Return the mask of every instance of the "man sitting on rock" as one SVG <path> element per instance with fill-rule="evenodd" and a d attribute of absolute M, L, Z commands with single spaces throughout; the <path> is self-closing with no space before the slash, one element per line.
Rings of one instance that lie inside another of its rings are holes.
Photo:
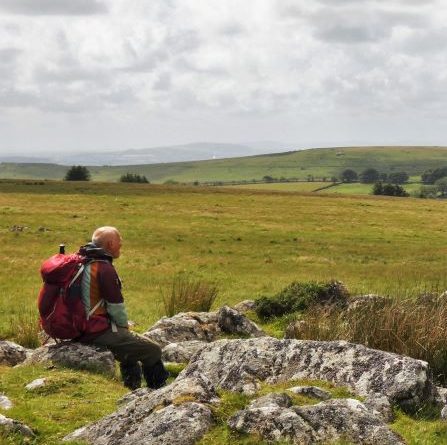
<path fill-rule="evenodd" d="M 157 389 L 164 385 L 169 374 L 165 369 L 161 360 L 161 349 L 158 344 L 140 335 L 129 331 L 127 315 L 121 290 L 121 282 L 112 263 L 114 259 L 119 258 L 122 241 L 120 234 L 116 228 L 107 226 L 96 229 L 92 236 L 92 242 L 80 248 L 79 253 L 94 261 L 86 265 L 82 278 L 82 297 L 87 313 L 92 312 L 88 319 L 87 331 L 77 340 L 84 343 L 105 347 L 111 351 L 120 363 L 121 372 L 125 386 L 133 390 L 141 386 L 142 372 L 149 388 Z"/>

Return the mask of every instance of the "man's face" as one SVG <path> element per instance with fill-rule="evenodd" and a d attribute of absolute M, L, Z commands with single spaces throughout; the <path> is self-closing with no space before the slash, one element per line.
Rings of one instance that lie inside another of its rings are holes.
<path fill-rule="evenodd" d="M 111 254 L 113 258 L 118 258 L 120 255 L 120 251 L 122 244 L 122 239 L 119 233 L 117 232 L 110 236 L 110 238 L 107 243 L 107 251 Z"/>

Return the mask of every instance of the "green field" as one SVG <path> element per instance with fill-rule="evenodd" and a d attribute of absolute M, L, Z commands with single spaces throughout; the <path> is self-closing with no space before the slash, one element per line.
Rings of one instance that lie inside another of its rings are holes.
<path fill-rule="evenodd" d="M 64 242 L 71 252 L 87 241 L 94 227 L 111 224 L 120 228 L 124 238 L 123 256 L 116 264 L 122 276 L 131 318 L 137 322 L 139 331 L 148 328 L 160 315 L 160 288 L 169 284 L 175 272 L 186 271 L 216 282 L 220 287 L 219 305 L 275 292 L 292 281 L 336 278 L 345 282 L 353 292 L 385 292 L 398 287 L 416 291 L 420 286 L 444 285 L 447 247 L 445 224 L 447 209 L 444 202 L 413 199 L 364 197 L 234 190 L 225 188 L 183 187 L 89 183 L 45 183 L 38 185 L 0 182 L 0 239 L 2 246 L 0 280 L 0 334 L 7 335 L 10 317 L 27 309 L 33 310 L 40 283 L 38 271 L 41 260 L 55 252 L 59 243 Z M 25 227 L 23 231 L 12 231 L 14 226 Z"/>
<path fill-rule="evenodd" d="M 330 182 L 295 182 L 273 183 L 247 184 L 228 186 L 223 187 L 246 190 L 274 191 L 283 192 L 315 192 L 325 194 L 364 195 L 371 195 L 373 186 L 372 184 L 353 183 L 343 183 L 335 184 L 332 186 Z M 401 186 L 411 195 L 419 191 L 422 185 L 421 183 L 408 183 Z"/>
<path fill-rule="evenodd" d="M 326 187 L 332 183 L 329 182 L 296 182 L 274 183 L 243 184 L 239 185 L 225 186 L 224 187 L 232 188 L 236 188 L 244 190 L 274 191 L 295 192 L 313 192 L 319 188 Z"/>
<path fill-rule="evenodd" d="M 353 293 L 385 293 L 398 297 L 418 294 L 426 289 L 447 289 L 446 268 L 447 238 L 445 227 L 447 208 L 443 201 L 362 196 L 352 196 L 222 188 L 114 184 L 110 183 L 23 182 L 3 181 L 0 185 L 0 240 L 1 244 L 0 295 L 0 338 L 13 338 L 12 324 L 25 315 L 36 317 L 36 297 L 40 286 L 39 267 L 42 260 L 57 251 L 58 244 L 64 242 L 70 252 L 88 240 L 93 229 L 101 225 L 116 225 L 124 237 L 122 256 L 115 264 L 123 280 L 124 293 L 130 318 L 135 321 L 137 331 L 144 331 L 162 315 L 160 289 L 170 284 L 174 273 L 184 271 L 216 283 L 221 291 L 214 307 L 276 292 L 294 280 L 342 280 Z M 34 444 L 57 444 L 66 433 L 115 409 L 114 403 L 124 392 L 119 383 L 99 376 L 93 378 L 87 373 L 48 369 L 43 367 L 0 369 L 0 391 L 11 395 L 17 406 L 10 415 L 26 422 L 40 433 Z M 431 419 L 417 419 L 399 414 L 393 428 L 405 436 L 408 443 L 442 444 L 446 433 L 445 423 Z M 27 394 L 23 388 L 24 383 L 43 375 L 51 380 L 50 394 Z M 0 444 L 21 443 L 1 439 Z"/>
<path fill-rule="evenodd" d="M 364 168 L 373 167 L 381 172 L 406 171 L 410 176 L 419 177 L 424 170 L 447 165 L 447 147 L 352 147 L 346 148 L 341 147 L 303 150 L 269 155 L 202 161 L 131 166 L 101 167 L 89 167 L 93 181 L 117 181 L 122 174 L 129 172 L 144 175 L 153 183 L 162 183 L 168 180 L 183 182 L 223 181 L 260 179 L 265 176 L 305 179 L 310 175 L 317 179 L 325 177 L 329 180 L 333 176 L 338 177 L 344 169 L 351 168 L 360 173 Z M 0 163 L 0 178 L 49 179 L 62 179 L 68 167 L 48 164 L 12 164 Z"/>

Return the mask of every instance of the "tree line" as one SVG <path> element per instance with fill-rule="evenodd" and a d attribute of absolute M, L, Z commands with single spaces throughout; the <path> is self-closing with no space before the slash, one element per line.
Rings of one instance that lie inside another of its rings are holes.
<path fill-rule="evenodd" d="M 91 179 L 91 175 L 87 167 L 78 165 L 69 168 L 64 178 L 65 181 L 88 181 Z M 128 183 L 150 183 L 146 177 L 146 176 L 128 172 L 120 177 L 119 182 Z"/>
<path fill-rule="evenodd" d="M 341 181 L 347 183 L 358 182 L 362 183 L 371 184 L 378 182 L 378 181 L 387 182 L 391 184 L 403 184 L 407 182 L 409 178 L 409 176 L 406 172 L 402 171 L 403 172 L 381 173 L 373 168 L 369 168 L 365 169 L 359 174 L 354 170 L 349 168 L 344 170 L 341 174 Z"/>

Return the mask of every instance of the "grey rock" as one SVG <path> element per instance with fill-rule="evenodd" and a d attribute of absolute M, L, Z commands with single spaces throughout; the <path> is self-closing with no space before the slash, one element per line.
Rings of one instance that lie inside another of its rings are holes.
<path fill-rule="evenodd" d="M 446 405 L 447 403 L 447 388 L 440 387 L 436 387 L 435 392 L 435 397 L 436 402 L 440 405 Z"/>
<path fill-rule="evenodd" d="M 96 445 L 147 444 L 192 444 L 212 426 L 211 410 L 203 404 L 218 402 L 217 395 L 209 381 L 205 378 L 200 377 L 194 379 L 186 378 L 178 380 L 167 386 L 140 396 L 136 397 L 117 411 L 93 424 L 82 428 L 67 436 L 65 440 L 81 439 Z"/>
<path fill-rule="evenodd" d="M 320 400 L 328 400 L 332 398 L 331 393 L 320 388 L 315 386 L 295 386 L 286 390 L 296 394 L 302 395 Z"/>
<path fill-rule="evenodd" d="M 389 423 L 393 421 L 395 416 L 393 410 L 392 406 L 387 397 L 381 394 L 372 394 L 366 398 L 363 402 L 366 408 L 373 412 L 375 414 L 382 417 L 385 422 Z"/>
<path fill-rule="evenodd" d="M 303 379 L 316 379 L 328 381 L 338 385 L 346 386 L 359 395 L 366 396 L 378 393 L 384 395 L 392 403 L 409 410 L 417 408 L 423 403 L 434 400 L 434 388 L 431 378 L 431 370 L 426 362 L 341 341 L 328 342 L 297 340 L 280 340 L 269 337 L 262 337 L 254 339 L 219 340 L 206 346 L 194 356 L 189 364 L 177 378 L 195 378 L 203 376 L 210 380 L 213 386 L 234 391 L 243 391 L 246 386 L 252 386 L 264 380 L 270 383 Z"/>
<path fill-rule="evenodd" d="M 257 325 L 235 309 L 231 308 L 228 306 L 224 306 L 217 312 L 218 324 L 222 331 L 228 333 L 241 335 L 245 336 L 258 337 L 265 336 L 265 334 Z"/>
<path fill-rule="evenodd" d="M 256 303 L 254 300 L 250 300 L 248 299 L 241 302 L 240 302 L 234 306 L 234 310 L 235 308 L 238 312 L 243 313 L 250 311 L 254 311 L 256 308 Z"/>
<path fill-rule="evenodd" d="M 326 442 L 335 438 L 340 438 L 345 437 L 352 442 L 356 444 L 375 444 L 379 445 L 392 444 L 405 444 L 402 438 L 390 430 L 382 418 L 373 414 L 360 402 L 354 399 L 335 399 L 328 401 L 322 402 L 316 405 L 295 407 L 294 411 L 308 423 L 312 428 L 321 437 L 320 442 Z"/>
<path fill-rule="evenodd" d="M 442 420 L 447 420 L 447 404 L 446 407 L 445 405 L 441 411 L 440 416 Z"/>
<path fill-rule="evenodd" d="M 172 317 L 163 317 L 156 323 L 143 335 L 156 342 L 163 348 L 170 343 L 176 343 L 193 340 L 207 342 L 213 341 L 217 338 L 221 331 L 217 324 L 217 315 L 214 311 L 209 313 L 203 312 L 189 312 L 185 313 L 179 313 Z"/>
<path fill-rule="evenodd" d="M 348 299 L 348 303 L 347 310 L 349 311 L 356 310 L 360 309 L 364 307 L 370 307 L 372 306 L 377 308 L 382 307 L 391 301 L 390 298 L 382 296 L 375 294 L 368 294 L 364 295 L 360 295 L 352 297 Z"/>
<path fill-rule="evenodd" d="M 46 379 L 44 378 L 39 378 L 34 380 L 25 386 L 25 388 L 29 391 L 31 391 L 42 387 L 46 385 Z"/>
<path fill-rule="evenodd" d="M 252 401 L 249 405 L 247 409 L 261 408 L 268 407 L 277 407 L 288 408 L 292 406 L 292 399 L 285 393 L 271 393 L 264 396 L 258 398 Z"/>
<path fill-rule="evenodd" d="M 10 409 L 13 407 L 13 403 L 11 401 L 6 395 L 2 394 L 0 394 L 0 408 L 6 410 Z"/>
<path fill-rule="evenodd" d="M 308 322 L 304 320 L 297 320 L 299 321 L 295 321 L 288 324 L 285 330 L 284 338 L 289 339 L 298 339 L 302 337 L 302 335 L 303 331 L 307 328 L 308 324 Z"/>
<path fill-rule="evenodd" d="M 195 340 L 191 340 L 175 343 L 171 343 L 166 346 L 162 349 L 162 359 L 165 361 L 177 363 L 188 363 L 193 355 L 197 352 L 208 343 L 206 342 Z"/>
<path fill-rule="evenodd" d="M 33 431 L 28 426 L 23 423 L 13 419 L 11 419 L 0 414 L 0 428 L 4 430 L 7 433 L 17 433 L 23 436 L 28 437 L 34 437 L 35 435 Z"/>
<path fill-rule="evenodd" d="M 100 348 L 75 342 L 66 341 L 57 344 L 41 347 L 33 351 L 29 358 L 23 364 L 29 364 L 50 362 L 56 365 L 64 366 L 69 368 L 87 370 L 102 373 L 113 377 L 115 373 L 115 363 L 113 354 L 110 351 Z"/>
<path fill-rule="evenodd" d="M 130 392 L 126 394 L 121 398 L 117 401 L 117 405 L 121 406 L 137 400 L 138 399 L 144 396 L 145 396 L 151 392 L 153 392 L 153 390 L 147 387 L 142 387 Z"/>
<path fill-rule="evenodd" d="M 240 411 L 228 420 L 228 424 L 232 429 L 242 433 L 253 433 L 258 434 L 267 441 L 273 441 L 288 440 L 295 444 L 306 445 L 332 442 L 342 438 L 356 444 L 385 445 L 395 445 L 404 443 L 399 436 L 389 430 L 383 420 L 372 414 L 357 400 L 349 399 L 343 399 L 327 401 L 311 406 L 284 406 L 284 404 L 275 404 L 274 399 L 267 399 L 264 404 L 260 398 L 245 409 Z"/>
<path fill-rule="evenodd" d="M 0 365 L 14 366 L 21 363 L 26 360 L 28 353 L 27 349 L 15 343 L 8 341 L 0 341 Z"/>

